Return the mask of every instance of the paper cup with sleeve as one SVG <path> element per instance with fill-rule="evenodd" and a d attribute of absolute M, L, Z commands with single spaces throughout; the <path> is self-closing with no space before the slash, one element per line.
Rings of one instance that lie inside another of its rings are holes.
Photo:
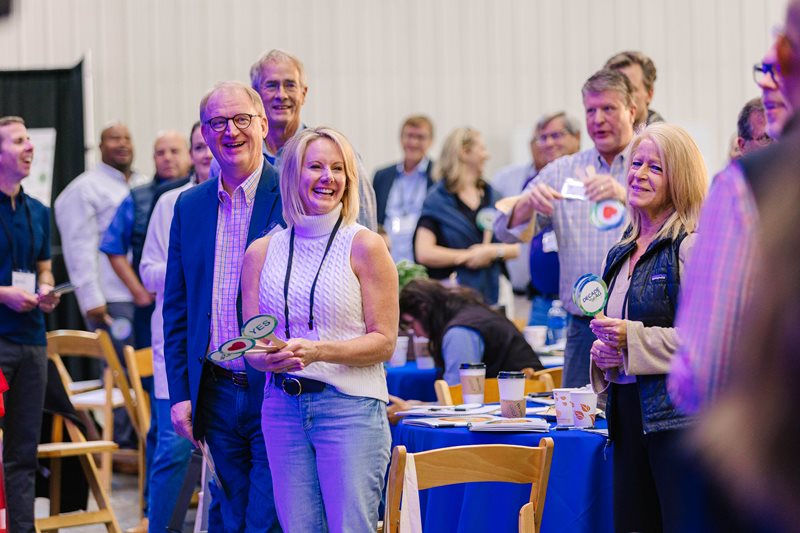
<path fill-rule="evenodd" d="M 592 391 L 587 389 L 571 390 L 570 397 L 573 418 L 575 427 L 593 427 L 595 423 L 597 404 L 597 395 Z"/>
<path fill-rule="evenodd" d="M 472 403 L 483 404 L 484 400 L 485 381 L 486 367 L 485 363 L 462 363 L 459 370 L 460 380 L 462 388 L 462 397 L 464 403 Z"/>
<path fill-rule="evenodd" d="M 525 416 L 526 412 L 525 387 L 525 377 L 523 373 L 518 371 L 502 371 L 498 373 L 498 382 L 501 410 L 501 416 L 508 418 L 520 418 Z"/>
<path fill-rule="evenodd" d="M 398 336 L 393 354 L 389 361 L 389 366 L 396 367 L 404 366 L 407 362 L 407 358 L 409 339 L 407 336 Z"/>
<path fill-rule="evenodd" d="M 572 426 L 574 422 L 572 410 L 571 397 L 571 392 L 578 389 L 570 388 L 555 388 L 553 391 L 554 404 L 556 413 L 556 422 L 558 426 Z"/>

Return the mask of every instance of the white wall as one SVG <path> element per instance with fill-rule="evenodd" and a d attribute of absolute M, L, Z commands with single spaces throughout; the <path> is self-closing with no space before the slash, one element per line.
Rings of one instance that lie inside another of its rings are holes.
<path fill-rule="evenodd" d="M 613 52 L 638 48 L 651 56 L 659 69 L 653 108 L 694 132 L 712 172 L 723 164 L 729 138 L 735 129 L 736 114 L 746 100 L 759 94 L 751 78 L 752 66 L 769 46 L 770 28 L 783 20 L 785 0 L 293 0 L 14 0 L 12 16 L 0 22 L 0 70 L 71 66 L 91 50 L 94 106 L 92 147 L 102 125 L 117 118 L 130 125 L 138 151 L 136 166 L 147 173 L 152 171 L 151 148 L 156 131 L 174 127 L 186 132 L 198 116 L 198 100 L 213 83 L 226 79 L 247 80 L 249 67 L 264 51 L 277 46 L 298 55 L 306 64 L 310 87 L 303 117 L 306 124 L 331 124 L 349 135 L 371 170 L 398 158 L 398 126 L 406 115 L 423 111 L 432 117 L 437 127 L 435 155 L 442 137 L 455 126 L 468 124 L 484 132 L 492 157 L 489 174 L 519 154 L 526 132 L 541 113 L 563 108 L 581 118 L 580 86 Z"/>

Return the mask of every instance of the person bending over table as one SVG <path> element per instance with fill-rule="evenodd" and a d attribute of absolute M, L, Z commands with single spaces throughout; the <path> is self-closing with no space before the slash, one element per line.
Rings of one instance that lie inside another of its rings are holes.
<path fill-rule="evenodd" d="M 414 251 L 416 262 L 427 267 L 432 278 L 443 280 L 455 272 L 459 284 L 470 287 L 481 293 L 488 304 L 496 304 L 498 299 L 499 279 L 503 259 L 516 258 L 519 253 L 519 245 L 500 243 L 492 237 L 491 242 L 486 242 L 483 230 L 478 227 L 476 220 L 479 211 L 494 205 L 501 197 L 483 178 L 483 168 L 488 155 L 481 133 L 463 126 L 451 132 L 445 140 L 441 156 L 434 169 L 434 178 L 442 180 L 432 187 L 423 204 L 414 239 Z"/>
<path fill-rule="evenodd" d="M 390 453 L 390 436 L 386 412 L 388 393 L 382 363 L 390 358 L 396 341 L 398 318 L 398 277 L 383 238 L 355 222 L 359 208 L 356 158 L 350 144 L 341 133 L 325 127 L 305 129 L 290 140 L 284 152 L 280 184 L 286 229 L 253 242 L 246 254 L 242 277 L 244 319 L 266 312 L 278 318 L 277 336 L 287 341 L 287 346 L 276 353 L 246 356 L 253 368 L 271 373 L 263 396 L 262 425 L 272 474 L 279 520 L 285 531 L 375 531 L 378 520 L 378 510 Z"/>
<path fill-rule="evenodd" d="M 596 392 L 609 391 L 607 408 L 610 438 L 614 443 L 614 519 L 616 531 L 700 531 L 703 500 L 699 480 L 692 462 L 683 451 L 681 439 L 691 419 L 681 414 L 673 404 L 666 389 L 666 375 L 678 344 L 674 321 L 683 266 L 694 240 L 700 210 L 707 186 L 707 174 L 699 148 L 686 131 L 675 125 L 661 123 L 646 127 L 633 141 L 627 177 L 627 193 L 631 222 L 620 241 L 608 252 L 602 276 L 609 288 L 609 298 L 604 312 L 591 321 L 590 326 L 597 339 L 591 346 L 591 382 Z"/>
<path fill-rule="evenodd" d="M 485 362 L 487 378 L 495 378 L 500 370 L 518 371 L 528 367 L 540 370 L 544 367 L 531 347 L 513 323 L 481 302 L 479 295 L 473 290 L 462 287 L 447 287 L 437 281 L 428 279 L 418 279 L 407 283 L 400 295 L 400 305 L 401 321 L 413 328 L 415 335 L 429 338 L 429 350 L 436 364 L 443 372 L 443 379 L 451 385 L 459 383 L 459 368 L 462 362 Z"/>

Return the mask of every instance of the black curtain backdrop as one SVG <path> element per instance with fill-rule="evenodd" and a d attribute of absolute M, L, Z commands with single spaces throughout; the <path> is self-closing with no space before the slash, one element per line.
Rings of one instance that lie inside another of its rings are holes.
<path fill-rule="evenodd" d="M 48 70 L 0 71 L 0 116 L 14 115 L 23 117 L 28 128 L 39 128 L 52 127 L 56 129 L 56 143 L 51 203 L 70 181 L 85 170 L 83 83 L 83 62 L 72 68 Z M 68 328 L 73 329 L 86 329 L 82 318 L 74 294 L 63 296 L 60 306 L 47 319 L 47 330 Z M 51 223 L 53 271 L 57 284 L 68 279 L 54 217 L 51 211 Z"/>

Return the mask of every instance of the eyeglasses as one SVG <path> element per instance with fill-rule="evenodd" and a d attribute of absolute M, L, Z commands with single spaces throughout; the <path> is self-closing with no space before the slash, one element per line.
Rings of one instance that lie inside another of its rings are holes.
<path fill-rule="evenodd" d="M 268 94 L 274 94 L 278 92 L 281 86 L 286 93 L 296 93 L 300 88 L 300 84 L 293 80 L 275 81 L 277 80 L 269 80 L 261 84 L 261 90 Z"/>
<path fill-rule="evenodd" d="M 765 146 L 772 143 L 773 139 L 766 133 L 757 138 L 749 136 L 742 137 L 747 141 L 751 141 L 760 146 Z"/>
<path fill-rule="evenodd" d="M 756 84 L 760 85 L 766 81 L 770 82 L 777 85 L 777 79 L 780 74 L 778 65 L 769 63 L 759 63 L 753 66 L 753 77 Z M 769 75 L 770 80 L 766 80 Z"/>
<path fill-rule="evenodd" d="M 233 124 L 241 131 L 247 129 L 250 125 L 252 121 L 252 118 L 261 116 L 256 114 L 241 113 L 230 117 L 216 116 L 204 122 L 212 129 L 217 132 L 223 132 L 227 127 L 228 121 L 233 121 Z"/>
<path fill-rule="evenodd" d="M 535 137 L 535 141 L 540 144 L 545 144 L 548 139 L 552 139 L 554 142 L 559 140 L 568 135 L 568 131 L 564 130 L 561 130 L 550 133 L 546 133 L 540 134 Z"/>

